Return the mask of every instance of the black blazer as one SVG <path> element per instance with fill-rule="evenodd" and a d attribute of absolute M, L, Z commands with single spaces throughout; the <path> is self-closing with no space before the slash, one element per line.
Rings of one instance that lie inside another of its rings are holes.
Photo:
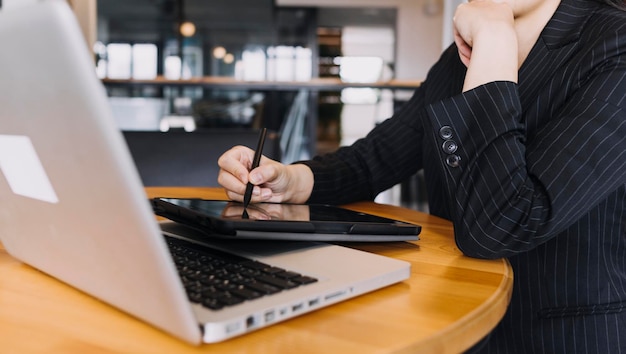
<path fill-rule="evenodd" d="M 352 146 L 305 163 L 311 167 L 315 176 L 315 185 L 310 201 L 340 203 L 371 198 L 423 168 L 428 189 L 430 212 L 454 221 L 456 245 L 468 256 L 483 258 L 507 257 L 514 269 L 515 278 L 512 300 L 503 320 L 475 350 L 504 353 L 626 353 L 626 13 L 588 0 L 563 0 L 519 71 L 519 84 L 508 82 L 489 83 L 462 94 L 465 67 L 459 61 L 455 46 L 450 47 L 430 71 L 425 81 L 403 109 Z"/>

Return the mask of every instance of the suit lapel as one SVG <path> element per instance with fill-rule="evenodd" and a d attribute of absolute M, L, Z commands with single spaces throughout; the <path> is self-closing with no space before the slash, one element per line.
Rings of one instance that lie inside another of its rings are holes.
<path fill-rule="evenodd" d="M 561 66 L 569 59 L 576 49 L 582 28 L 597 5 L 587 0 L 563 0 L 552 18 L 548 23 L 519 71 L 519 90 L 522 107 L 531 107 L 539 92 Z"/>

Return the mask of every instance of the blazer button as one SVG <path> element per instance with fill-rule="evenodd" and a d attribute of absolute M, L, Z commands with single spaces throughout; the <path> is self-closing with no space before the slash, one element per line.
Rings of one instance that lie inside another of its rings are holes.
<path fill-rule="evenodd" d="M 461 158 L 457 155 L 449 155 L 448 157 L 447 155 L 446 161 L 447 165 L 454 168 L 459 166 Z"/>
<path fill-rule="evenodd" d="M 458 147 L 457 143 L 455 141 L 451 140 L 447 140 L 443 143 L 442 147 L 445 153 L 450 154 L 451 154 L 457 151 Z"/>
<path fill-rule="evenodd" d="M 442 126 L 439 131 L 440 137 L 446 140 L 451 139 L 453 136 L 453 131 L 451 127 L 449 126 Z"/>

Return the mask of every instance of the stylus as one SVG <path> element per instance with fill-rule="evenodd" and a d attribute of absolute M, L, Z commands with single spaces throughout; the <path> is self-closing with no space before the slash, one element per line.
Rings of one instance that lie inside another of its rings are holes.
<path fill-rule="evenodd" d="M 259 165 L 265 140 L 267 129 L 262 127 L 259 137 L 257 146 L 253 160 L 250 170 L 256 169 Z M 243 202 L 244 210 L 244 215 L 247 214 L 245 210 L 249 204 L 254 186 L 252 183 L 248 182 L 244 196 Z"/>

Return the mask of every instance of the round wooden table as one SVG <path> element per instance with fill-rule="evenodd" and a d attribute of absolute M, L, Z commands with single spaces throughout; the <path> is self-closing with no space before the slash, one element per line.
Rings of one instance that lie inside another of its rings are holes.
<path fill-rule="evenodd" d="M 0 247 L 0 352 L 9 353 L 266 353 L 458 353 L 470 347 L 488 333 L 504 315 L 511 295 L 513 275 L 507 260 L 480 260 L 463 256 L 454 244 L 452 224 L 448 221 L 409 209 L 367 202 L 349 204 L 354 209 L 422 225 L 421 239 L 417 241 L 368 244 L 363 243 L 343 245 L 411 262 L 412 276 L 404 282 L 223 342 L 195 347 L 178 340 L 130 316 L 15 260 Z M 145 189 L 149 197 L 200 197 L 210 199 L 226 199 L 224 190 L 213 188 L 185 188 L 154 187 Z"/>

